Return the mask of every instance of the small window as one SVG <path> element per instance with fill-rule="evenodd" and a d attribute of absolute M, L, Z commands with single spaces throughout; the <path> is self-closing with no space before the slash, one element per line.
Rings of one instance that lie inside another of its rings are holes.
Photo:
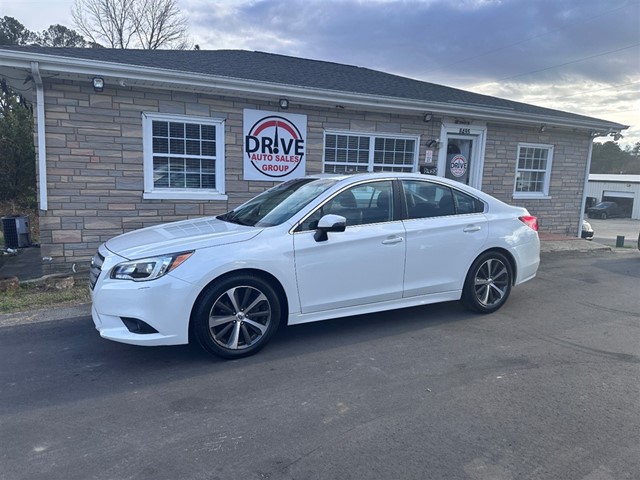
<path fill-rule="evenodd" d="M 348 132 L 336 133 L 327 132 L 325 135 L 324 166 L 324 173 L 350 173 L 388 171 L 393 172 L 416 172 L 418 137 L 358 134 Z"/>
<path fill-rule="evenodd" d="M 481 201 L 467 194 L 457 190 L 453 190 L 453 194 L 456 208 L 456 213 L 459 215 L 476 213 L 480 213 L 484 212 L 484 203 Z"/>
<path fill-rule="evenodd" d="M 145 187 L 144 198 L 189 199 L 224 199 L 224 122 L 217 119 L 146 113 L 143 116 L 143 130 Z"/>
<path fill-rule="evenodd" d="M 519 198 L 528 198 L 545 197 L 549 195 L 549 188 L 553 151 L 553 146 L 549 145 L 521 144 L 518 147 L 518 153 L 514 193 L 514 197 Z"/>

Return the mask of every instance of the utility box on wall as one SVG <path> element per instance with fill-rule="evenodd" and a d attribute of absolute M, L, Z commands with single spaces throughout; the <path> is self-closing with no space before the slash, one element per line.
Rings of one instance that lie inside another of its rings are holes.
<path fill-rule="evenodd" d="M 6 217 L 2 217 L 2 223 L 5 247 L 8 248 L 21 248 L 30 246 L 28 218 L 23 216 L 8 216 Z"/>

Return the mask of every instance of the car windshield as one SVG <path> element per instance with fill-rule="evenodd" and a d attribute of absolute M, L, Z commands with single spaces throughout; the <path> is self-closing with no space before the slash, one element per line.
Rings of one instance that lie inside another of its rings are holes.
<path fill-rule="evenodd" d="M 600 202 L 594 207 L 597 208 L 604 208 L 608 207 L 613 206 L 613 202 Z"/>
<path fill-rule="evenodd" d="M 303 178 L 291 180 L 276 186 L 266 191 L 231 211 L 216 218 L 221 220 L 247 226 L 266 227 L 278 225 L 286 221 L 337 182 L 337 179 L 323 179 Z"/>

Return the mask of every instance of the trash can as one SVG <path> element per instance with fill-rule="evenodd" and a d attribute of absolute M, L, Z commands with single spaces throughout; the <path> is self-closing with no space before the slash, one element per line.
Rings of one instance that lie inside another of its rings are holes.
<path fill-rule="evenodd" d="M 24 216 L 7 216 L 2 218 L 2 223 L 5 247 L 8 248 L 21 248 L 30 246 L 29 229 L 28 218 Z"/>

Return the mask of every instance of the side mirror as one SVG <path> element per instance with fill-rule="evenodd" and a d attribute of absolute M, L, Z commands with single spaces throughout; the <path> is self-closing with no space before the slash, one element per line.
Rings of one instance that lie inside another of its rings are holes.
<path fill-rule="evenodd" d="M 316 242 L 328 241 L 328 232 L 344 232 L 346 228 L 346 218 L 342 216 L 331 214 L 323 216 L 319 221 L 314 236 Z"/>

